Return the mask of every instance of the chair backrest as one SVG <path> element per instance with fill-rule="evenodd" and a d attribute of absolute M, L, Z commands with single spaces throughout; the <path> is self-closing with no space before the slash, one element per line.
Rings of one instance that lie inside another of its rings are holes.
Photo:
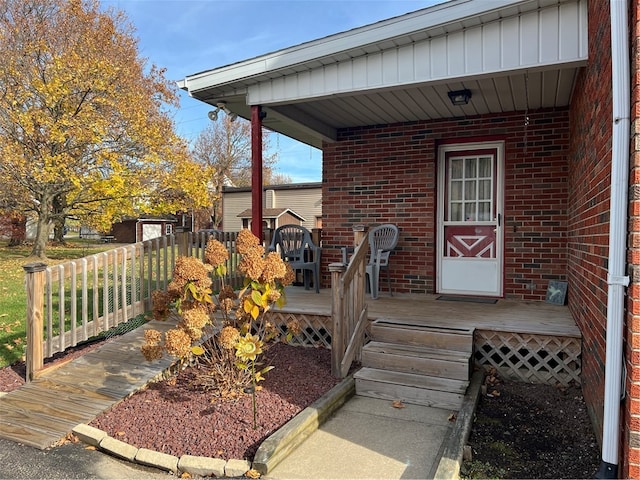
<path fill-rule="evenodd" d="M 303 226 L 291 224 L 292 225 L 284 225 L 279 227 L 275 230 L 269 250 L 274 251 L 279 251 L 283 259 L 293 262 L 298 261 L 304 261 L 304 253 L 306 248 L 316 248 L 312 240 L 311 233 Z"/>
<path fill-rule="evenodd" d="M 399 230 L 397 226 L 393 224 L 383 224 L 370 229 L 368 235 L 371 259 L 370 262 L 373 262 L 377 252 L 382 249 L 380 265 L 387 265 L 390 253 L 394 250 L 397 245 L 399 238 Z"/>

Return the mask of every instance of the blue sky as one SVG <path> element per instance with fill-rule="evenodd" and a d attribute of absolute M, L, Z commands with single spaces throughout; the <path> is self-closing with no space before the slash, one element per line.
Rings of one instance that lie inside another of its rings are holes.
<path fill-rule="evenodd" d="M 112 6 L 124 11 L 137 30 L 140 54 L 150 62 L 167 69 L 166 77 L 176 81 L 192 74 L 232 63 L 420 9 L 442 2 L 442 0 L 260 0 L 102 0 L 104 7 Z M 272 132 L 269 145 L 278 153 L 278 171 L 291 177 L 294 182 L 316 182 L 321 180 L 321 151 Z M 209 121 L 206 116 L 211 107 L 182 93 L 180 109 L 176 113 L 175 120 L 178 133 L 189 140 L 194 140 Z"/>

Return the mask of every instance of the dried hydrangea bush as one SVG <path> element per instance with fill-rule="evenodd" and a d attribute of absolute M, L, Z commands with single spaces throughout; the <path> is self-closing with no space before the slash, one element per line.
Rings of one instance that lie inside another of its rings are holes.
<path fill-rule="evenodd" d="M 166 291 L 153 292 L 153 317 L 158 320 L 166 319 L 174 311 L 179 317 L 178 325 L 164 334 L 152 328 L 146 331 L 142 352 L 147 360 L 158 359 L 166 353 L 180 359 L 181 365 L 197 366 L 199 385 L 217 396 L 230 397 L 239 396 L 248 391 L 255 393 L 258 384 L 270 367 L 262 367 L 259 358 L 270 342 L 287 339 L 301 331 L 295 320 L 286 325 L 284 337 L 264 315 L 274 305 L 282 306 L 286 301 L 283 288 L 294 280 L 294 273 L 288 264 L 275 252 L 266 253 L 259 241 L 249 230 L 241 230 L 236 241 L 237 254 L 241 256 L 238 268 L 245 277 L 243 289 L 236 291 L 224 282 L 229 253 L 222 243 L 212 238 L 206 245 L 204 263 L 196 257 L 177 257 L 172 279 Z M 212 290 L 214 276 L 221 280 L 221 288 L 217 293 Z"/>

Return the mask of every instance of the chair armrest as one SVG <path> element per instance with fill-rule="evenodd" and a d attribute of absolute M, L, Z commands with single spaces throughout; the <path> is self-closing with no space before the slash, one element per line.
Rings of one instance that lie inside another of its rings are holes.
<path fill-rule="evenodd" d="M 348 265 L 350 260 L 349 256 L 355 251 L 354 247 L 341 247 L 340 250 L 341 250 L 342 262 L 344 265 Z"/>

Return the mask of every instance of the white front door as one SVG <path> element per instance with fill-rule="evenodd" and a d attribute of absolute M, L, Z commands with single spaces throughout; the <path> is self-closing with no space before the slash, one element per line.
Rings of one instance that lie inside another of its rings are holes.
<path fill-rule="evenodd" d="M 502 296 L 503 263 L 502 200 L 503 142 L 492 142 L 441 146 L 439 150 L 438 172 L 439 188 L 437 242 L 437 292 L 444 294 L 491 296 Z"/>

